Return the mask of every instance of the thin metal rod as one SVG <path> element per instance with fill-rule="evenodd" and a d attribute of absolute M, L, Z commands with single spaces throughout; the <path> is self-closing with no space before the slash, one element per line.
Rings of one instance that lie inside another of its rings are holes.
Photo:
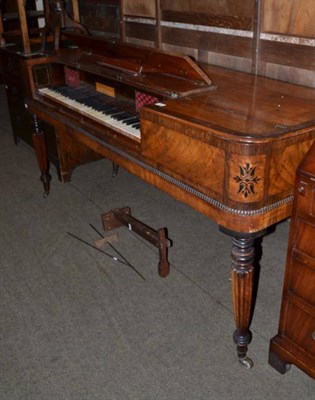
<path fill-rule="evenodd" d="M 156 38 L 155 43 L 156 41 L 156 46 L 159 50 L 162 46 L 162 41 L 161 22 L 161 4 L 160 0 L 155 0 L 155 10 L 156 28 Z"/>
<path fill-rule="evenodd" d="M 252 51 L 252 70 L 251 72 L 256 75 L 258 74 L 260 65 L 259 66 L 260 58 L 260 46 L 261 40 L 260 42 L 261 26 L 261 19 L 262 5 L 261 0 L 255 0 L 254 12 L 253 19 L 253 30 Z"/>
<path fill-rule="evenodd" d="M 81 242 L 86 245 L 98 251 L 107 256 L 113 260 L 123 264 L 127 266 L 129 266 L 125 261 L 121 260 L 114 256 L 98 248 L 92 244 L 91 244 L 83 239 L 69 232 L 67 232 L 67 234 Z"/>
<path fill-rule="evenodd" d="M 127 266 L 128 266 L 132 269 L 144 280 L 146 279 L 144 278 L 137 270 L 124 256 L 121 252 L 120 253 L 116 247 L 114 247 L 108 240 L 107 244 L 123 259 Z M 104 236 L 96 227 L 91 224 L 90 223 L 91 228 L 101 237 L 104 238 Z"/>

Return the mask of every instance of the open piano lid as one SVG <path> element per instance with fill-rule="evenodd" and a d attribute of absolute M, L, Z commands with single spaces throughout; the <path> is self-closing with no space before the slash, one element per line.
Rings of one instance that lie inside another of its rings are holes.
<path fill-rule="evenodd" d="M 89 36 L 69 33 L 64 34 L 71 45 L 69 47 L 60 49 L 55 51 L 56 61 L 72 67 L 131 85 L 166 97 L 175 98 L 199 93 L 206 90 L 211 90 L 216 87 L 205 72 L 189 57 L 176 53 L 132 45 L 120 42 L 109 42 L 102 38 L 97 38 Z"/>

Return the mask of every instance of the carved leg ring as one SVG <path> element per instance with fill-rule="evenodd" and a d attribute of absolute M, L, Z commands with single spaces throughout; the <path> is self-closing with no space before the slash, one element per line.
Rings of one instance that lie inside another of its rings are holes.
<path fill-rule="evenodd" d="M 34 146 L 36 153 L 38 163 L 41 173 L 40 181 L 41 180 L 44 188 L 44 192 L 43 196 L 46 198 L 49 194 L 50 188 L 51 175 L 49 173 L 49 164 L 46 145 L 45 136 L 40 124 L 40 121 L 36 115 L 33 115 L 34 132 L 32 136 Z"/>
<path fill-rule="evenodd" d="M 252 339 L 252 335 L 249 329 L 252 311 L 253 295 L 253 280 L 254 268 L 253 264 L 255 255 L 253 239 L 239 239 L 233 238 L 232 243 L 232 250 L 231 254 L 232 258 L 232 282 L 233 300 L 236 329 L 233 335 L 233 339 L 237 346 L 237 354 L 241 363 L 247 368 L 251 368 L 253 365 L 252 360 L 246 357 L 248 346 Z"/>

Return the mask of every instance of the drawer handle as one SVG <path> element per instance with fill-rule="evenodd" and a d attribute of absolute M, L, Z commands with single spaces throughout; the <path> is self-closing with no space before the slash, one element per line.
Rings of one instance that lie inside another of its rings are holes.
<path fill-rule="evenodd" d="M 298 188 L 298 193 L 303 196 L 305 196 L 305 186 L 301 185 L 299 185 Z"/>
<path fill-rule="evenodd" d="M 315 340 L 315 331 L 313 331 L 311 337 L 312 335 L 312 339 Z"/>

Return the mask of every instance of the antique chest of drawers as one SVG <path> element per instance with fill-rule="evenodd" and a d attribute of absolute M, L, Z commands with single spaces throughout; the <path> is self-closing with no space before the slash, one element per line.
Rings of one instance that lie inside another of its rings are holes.
<path fill-rule="evenodd" d="M 270 341 L 269 363 L 281 373 L 285 373 L 289 368 L 290 364 L 294 364 L 315 379 L 315 144 L 305 156 L 297 171 L 292 218 L 291 223 L 283 293 L 278 334 Z"/>

